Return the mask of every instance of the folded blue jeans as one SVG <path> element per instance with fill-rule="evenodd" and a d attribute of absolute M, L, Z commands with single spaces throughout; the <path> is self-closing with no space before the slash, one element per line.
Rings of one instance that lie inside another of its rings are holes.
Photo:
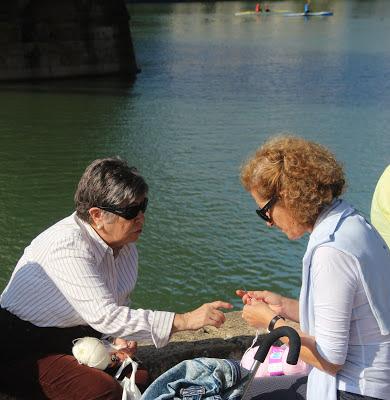
<path fill-rule="evenodd" d="M 240 400 L 244 389 L 239 362 L 233 360 L 210 358 L 195 358 L 195 359 L 183 361 L 164 373 L 153 382 L 142 395 L 141 400 L 199 400 L 203 399 L 212 400 Z"/>

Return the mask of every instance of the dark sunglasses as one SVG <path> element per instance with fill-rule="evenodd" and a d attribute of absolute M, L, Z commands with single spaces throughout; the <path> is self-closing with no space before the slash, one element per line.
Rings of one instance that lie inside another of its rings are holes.
<path fill-rule="evenodd" d="M 136 218 L 139 212 L 145 213 L 148 203 L 148 199 L 146 196 L 143 201 L 140 204 L 136 205 L 132 205 L 122 208 L 115 207 L 109 206 L 96 206 L 96 207 L 101 209 L 102 210 L 107 211 L 120 216 L 126 219 L 126 220 L 130 220 Z"/>
<path fill-rule="evenodd" d="M 267 214 L 276 202 L 277 198 L 276 196 L 272 196 L 270 200 L 264 205 L 264 207 L 256 209 L 256 212 L 258 216 L 267 222 L 272 222 L 272 220 Z"/>

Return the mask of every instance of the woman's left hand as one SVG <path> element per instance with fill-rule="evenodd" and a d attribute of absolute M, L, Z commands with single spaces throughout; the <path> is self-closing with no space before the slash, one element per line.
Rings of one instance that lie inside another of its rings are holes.
<path fill-rule="evenodd" d="M 252 301 L 251 304 L 246 304 L 243 308 L 242 317 L 247 323 L 249 325 L 256 328 L 268 328 L 269 324 L 272 319 L 277 313 L 273 312 L 267 304 L 263 302 L 258 302 Z"/>
<path fill-rule="evenodd" d="M 129 342 L 128 340 L 121 338 L 114 338 L 112 344 L 119 349 L 130 349 L 135 353 L 137 349 L 137 342 L 135 341 L 130 340 Z"/>
<path fill-rule="evenodd" d="M 129 341 L 125 339 L 121 338 L 115 338 L 113 341 L 113 345 L 118 348 L 116 351 L 110 352 L 111 357 L 114 366 L 117 363 L 121 363 L 126 359 L 129 357 L 133 357 L 135 354 L 137 350 L 137 342 L 135 341 Z"/>

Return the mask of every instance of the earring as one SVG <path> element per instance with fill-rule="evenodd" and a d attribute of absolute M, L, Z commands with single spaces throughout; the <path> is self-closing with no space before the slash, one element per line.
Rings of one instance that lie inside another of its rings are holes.
<path fill-rule="evenodd" d="M 97 229 L 100 229 L 98 230 L 102 229 L 102 225 L 97 225 Z"/>

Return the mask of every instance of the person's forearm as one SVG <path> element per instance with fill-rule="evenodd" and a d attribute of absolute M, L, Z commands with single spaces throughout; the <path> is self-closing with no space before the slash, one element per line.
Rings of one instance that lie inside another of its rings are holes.
<path fill-rule="evenodd" d="M 175 314 L 172 326 L 171 334 L 182 331 L 187 330 L 187 315 L 185 314 Z"/>
<path fill-rule="evenodd" d="M 282 304 L 283 315 L 282 316 L 292 321 L 299 323 L 299 304 L 298 300 L 285 297 L 283 297 Z"/>
<path fill-rule="evenodd" d="M 332 375 L 336 375 L 338 371 L 342 368 L 342 365 L 333 364 L 327 361 L 321 356 L 317 350 L 316 345 L 315 338 L 306 334 L 299 329 L 298 330 L 296 326 L 292 326 L 298 333 L 301 339 L 301 349 L 299 358 L 314 367 L 328 373 Z M 289 326 L 288 321 L 278 320 L 275 325 L 275 328 L 283 326 Z M 288 345 L 288 339 L 285 337 L 280 340 Z"/>

